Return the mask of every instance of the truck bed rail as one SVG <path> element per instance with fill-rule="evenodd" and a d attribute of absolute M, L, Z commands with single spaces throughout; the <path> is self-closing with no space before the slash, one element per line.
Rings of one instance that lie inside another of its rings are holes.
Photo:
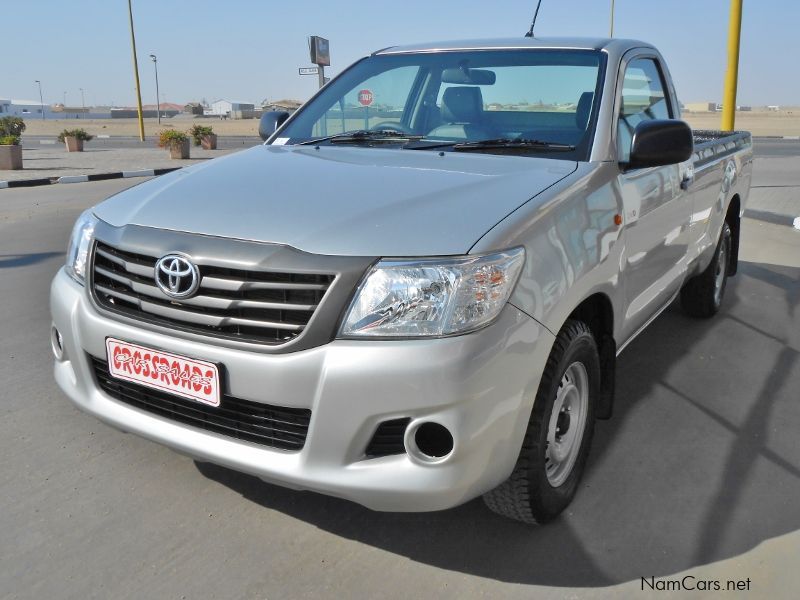
<path fill-rule="evenodd" d="M 695 167 L 700 167 L 710 162 L 716 158 L 720 158 L 733 153 L 742 148 L 749 147 L 753 144 L 750 132 L 744 131 L 736 131 L 730 132 L 718 130 L 693 130 L 694 144 L 694 151 L 696 156 Z"/>

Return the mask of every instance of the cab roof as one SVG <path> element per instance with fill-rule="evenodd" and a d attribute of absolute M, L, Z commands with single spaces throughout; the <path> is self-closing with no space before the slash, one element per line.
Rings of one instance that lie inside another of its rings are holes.
<path fill-rule="evenodd" d="M 512 38 L 458 40 L 397 46 L 393 46 L 377 51 L 372 55 L 384 55 L 410 53 L 424 53 L 442 51 L 473 50 L 543 49 L 567 49 L 604 50 L 616 52 L 623 52 L 631 48 L 652 47 L 650 44 L 636 40 L 613 38 L 552 37 L 544 38 L 530 38 L 521 36 Z"/>

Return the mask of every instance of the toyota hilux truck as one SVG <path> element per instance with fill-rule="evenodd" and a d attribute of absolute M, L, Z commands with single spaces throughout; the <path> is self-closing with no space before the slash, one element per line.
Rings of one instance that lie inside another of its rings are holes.
<path fill-rule="evenodd" d="M 65 265 L 52 281 L 51 300 L 55 380 L 76 406 L 118 429 L 151 439 L 189 456 L 257 476 L 267 482 L 342 497 L 379 511 L 435 511 L 482 496 L 493 511 L 530 524 L 555 518 L 573 498 L 587 462 L 595 420 L 612 417 L 616 356 L 676 298 L 692 317 L 710 317 L 721 309 L 727 278 L 736 274 L 740 225 L 751 181 L 752 145 L 748 132 L 693 131 L 680 118 L 680 105 L 666 64 L 656 47 L 624 39 L 544 39 L 522 38 L 391 47 L 362 58 L 328 83 L 295 113 L 267 112 L 259 125 L 265 144 L 171 173 L 122 191 L 81 215 L 72 234 Z"/>

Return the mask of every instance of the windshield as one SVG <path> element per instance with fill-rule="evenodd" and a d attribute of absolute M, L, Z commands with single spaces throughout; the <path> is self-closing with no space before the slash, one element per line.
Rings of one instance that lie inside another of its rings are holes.
<path fill-rule="evenodd" d="M 335 79 L 291 120 L 273 143 L 288 144 L 310 142 L 363 145 L 393 148 L 504 152 L 561 159 L 586 160 L 591 142 L 600 89 L 603 55 L 595 50 L 514 50 L 455 51 L 371 56 L 357 63 Z"/>

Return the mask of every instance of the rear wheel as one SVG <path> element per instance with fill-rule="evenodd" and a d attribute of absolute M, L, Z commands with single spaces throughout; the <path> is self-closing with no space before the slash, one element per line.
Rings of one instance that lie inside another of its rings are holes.
<path fill-rule="evenodd" d="M 570 319 L 558 334 L 545 368 L 517 463 L 509 479 L 493 490 L 484 495 L 484 501 L 490 509 L 501 515 L 527 523 L 542 523 L 554 518 L 566 508 L 575 495 L 588 455 L 594 428 L 594 414 L 600 386 L 600 370 L 598 352 L 594 338 L 586 323 Z"/>
<path fill-rule="evenodd" d="M 732 245 L 732 238 L 731 229 L 726 221 L 723 226 L 715 253 L 710 264 L 703 272 L 689 280 L 681 290 L 681 305 L 688 314 L 695 317 L 707 318 L 716 314 L 721 306 L 727 281 Z"/>

